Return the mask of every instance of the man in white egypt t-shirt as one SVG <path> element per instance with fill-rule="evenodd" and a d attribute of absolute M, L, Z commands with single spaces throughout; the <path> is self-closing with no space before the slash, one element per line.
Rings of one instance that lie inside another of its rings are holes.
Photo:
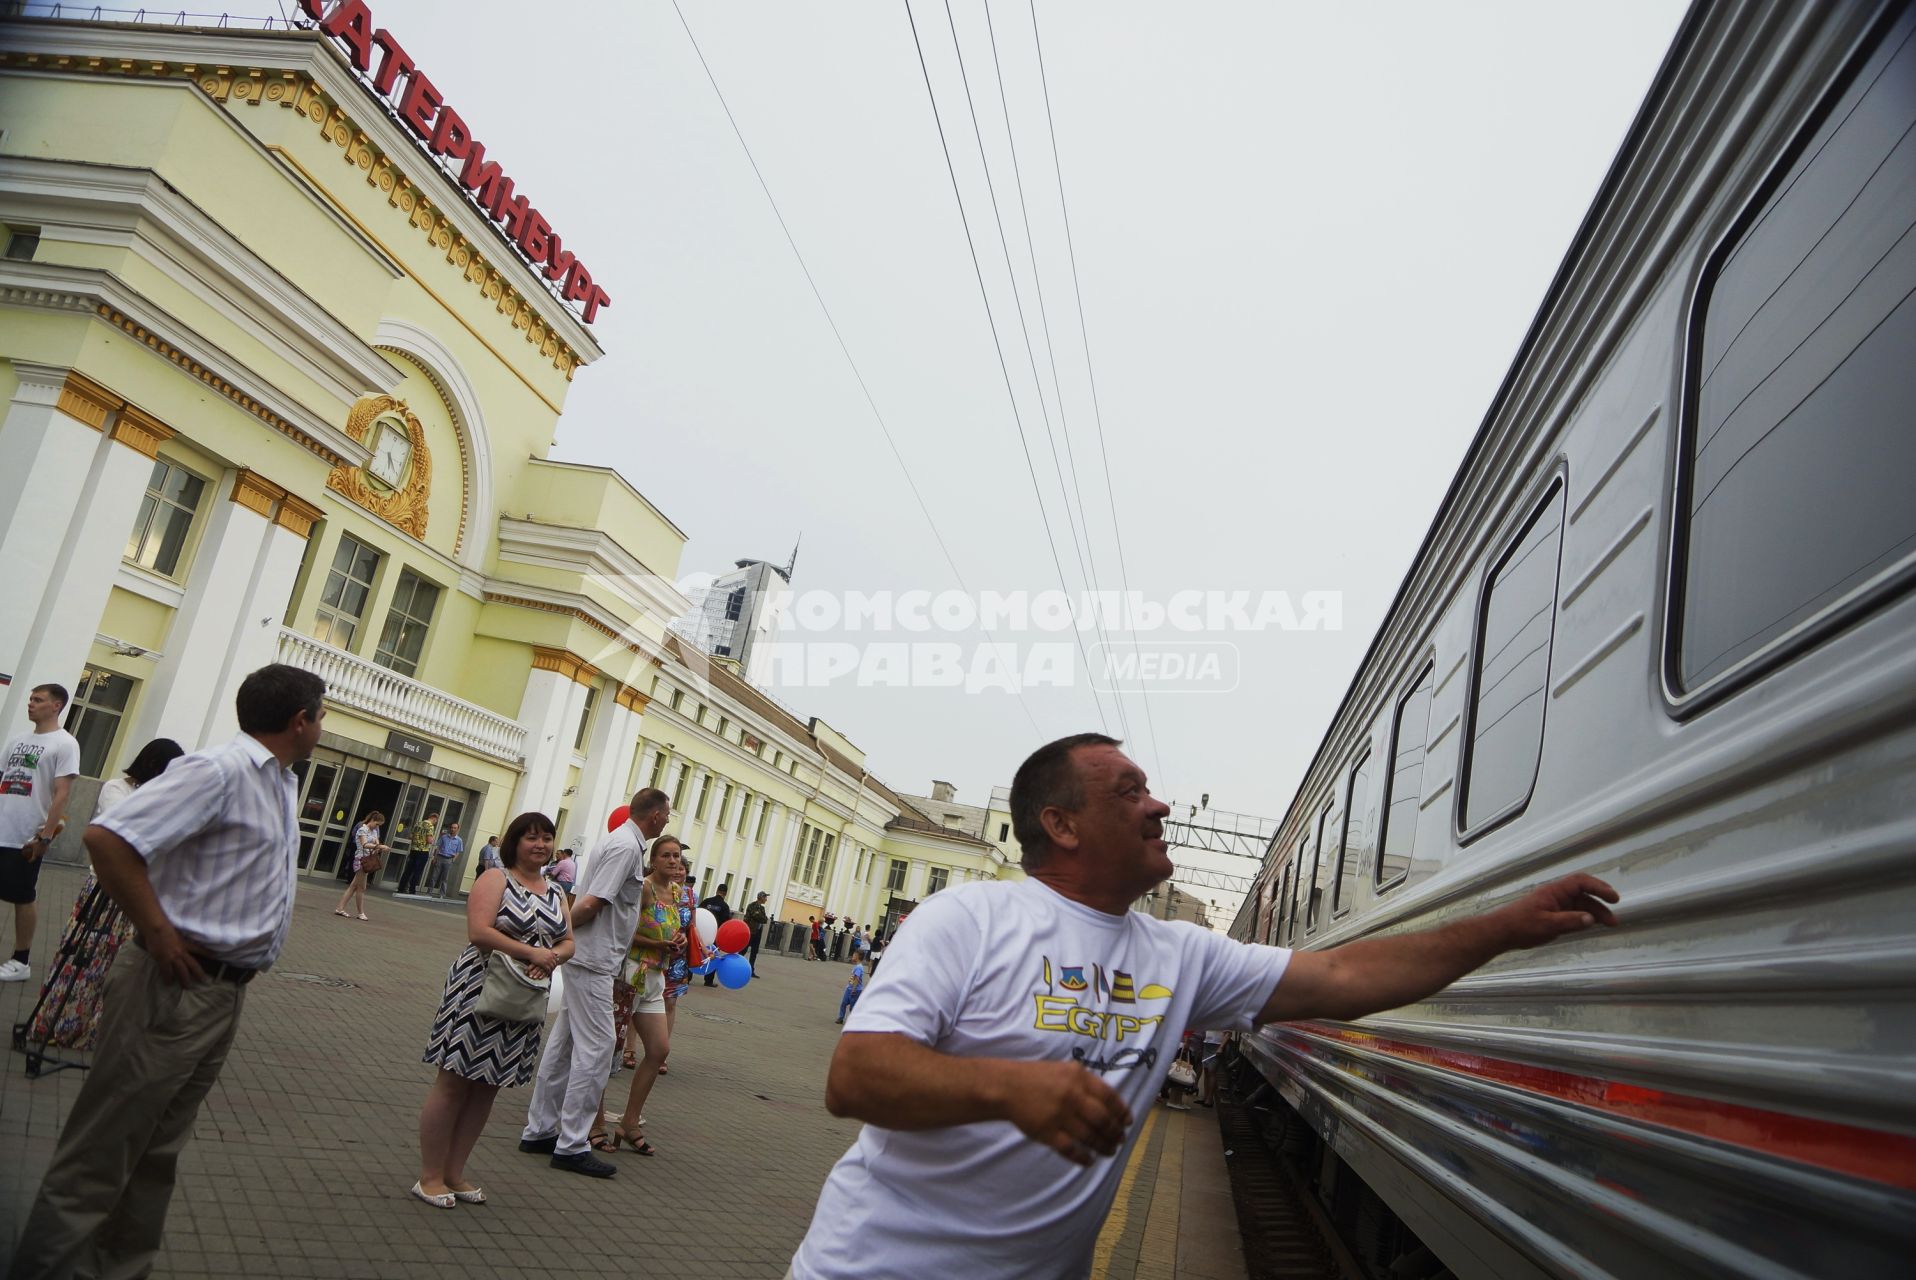
<path fill-rule="evenodd" d="M 789 1273 L 798 1280 L 944 1276 L 1049 1280 L 1085 1276 L 1141 1117 L 1162 1084 L 1186 1028 L 1247 1030 L 1267 1021 L 1357 1017 L 1423 999 L 1506 950 L 1535 946 L 1599 922 L 1613 926 L 1614 889 L 1591 876 L 1577 874 L 1536 888 L 1518 902 L 1441 928 L 1310 952 L 1239 943 L 1194 925 L 1160 921 L 1127 908 L 1173 872 L 1161 828 L 1170 808 L 1150 794 L 1143 772 L 1105 735 L 1083 734 L 1041 747 L 1017 770 L 1010 805 L 1029 879 L 946 888 L 920 905 L 887 948 L 884 963 L 848 1019 L 828 1074 L 826 1106 L 867 1124 L 828 1177 Z"/>

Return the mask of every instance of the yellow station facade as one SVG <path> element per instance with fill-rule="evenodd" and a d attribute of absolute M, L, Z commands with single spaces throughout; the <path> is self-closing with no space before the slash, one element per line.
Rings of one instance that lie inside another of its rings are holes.
<path fill-rule="evenodd" d="M 476 847 L 524 808 L 545 810 L 582 849 L 638 785 L 667 788 L 706 888 L 729 878 L 736 907 L 762 888 L 784 919 L 831 911 L 864 923 L 947 884 L 1013 873 L 1014 845 L 934 821 L 865 771 L 863 752 L 822 722 L 802 718 L 665 630 L 689 604 L 674 586 L 686 534 L 614 470 L 548 458 L 571 381 L 602 355 L 586 319 L 618 291 L 583 272 L 584 246 L 558 248 L 559 234 L 503 168 L 473 185 L 477 124 L 452 126 L 423 69 L 390 57 L 397 41 L 365 20 L 352 31 L 218 29 L 26 18 L 0 25 L 0 541 L 7 605 L 0 619 L 0 727 L 18 732 L 32 685 L 63 683 L 89 778 L 112 777 L 148 738 L 170 736 L 191 749 L 231 736 L 237 682 L 275 659 L 317 671 L 330 687 L 325 741 L 301 772 L 301 868 L 313 877 L 339 877 L 352 824 L 371 808 L 386 811 L 395 845 L 429 811 L 463 826 L 462 883 L 474 875 Z"/>

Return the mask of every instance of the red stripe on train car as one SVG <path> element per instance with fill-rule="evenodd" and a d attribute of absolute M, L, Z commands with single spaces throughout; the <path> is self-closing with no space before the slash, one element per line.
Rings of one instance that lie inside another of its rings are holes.
<path fill-rule="evenodd" d="M 1395 1057 L 1461 1073 L 1595 1109 L 1617 1117 L 1707 1138 L 1764 1154 L 1916 1192 L 1916 1138 L 1849 1125 L 1559 1071 L 1488 1056 L 1430 1047 L 1345 1029 L 1286 1023 L 1282 1029 L 1320 1040 L 1346 1042 Z"/>

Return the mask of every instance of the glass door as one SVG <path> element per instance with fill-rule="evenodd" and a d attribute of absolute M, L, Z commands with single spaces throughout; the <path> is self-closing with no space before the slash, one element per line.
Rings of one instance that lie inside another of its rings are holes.
<path fill-rule="evenodd" d="M 422 808 L 426 791 L 425 785 L 412 779 L 411 775 L 402 775 L 405 780 L 396 814 L 390 815 L 384 838 L 393 851 L 385 860 L 378 876 L 379 882 L 389 887 L 397 886 L 412 850 L 412 837 L 424 812 Z"/>
<path fill-rule="evenodd" d="M 295 769 L 302 777 L 302 788 L 297 809 L 299 837 L 299 869 L 310 870 L 338 773 L 338 767 L 331 762 L 312 760 L 301 762 Z"/>
<path fill-rule="evenodd" d="M 321 874 L 335 873 L 341 862 L 342 852 L 349 846 L 353 819 L 364 778 L 362 769 L 344 764 L 340 769 L 338 779 L 323 809 L 311 870 Z M 348 856 L 344 862 L 349 867 L 351 860 Z"/>

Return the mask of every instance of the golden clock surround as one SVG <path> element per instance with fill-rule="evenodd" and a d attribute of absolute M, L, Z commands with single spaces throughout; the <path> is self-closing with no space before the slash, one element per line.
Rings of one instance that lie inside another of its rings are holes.
<path fill-rule="evenodd" d="M 403 486 L 390 490 L 372 482 L 360 468 L 337 465 L 328 476 L 327 487 L 414 537 L 423 541 L 428 523 L 428 493 L 431 477 L 431 459 L 422 423 L 403 400 L 384 394 L 361 398 L 350 410 L 345 430 L 353 440 L 363 443 L 374 425 L 381 417 L 391 414 L 403 421 L 412 449 L 411 468 Z"/>

